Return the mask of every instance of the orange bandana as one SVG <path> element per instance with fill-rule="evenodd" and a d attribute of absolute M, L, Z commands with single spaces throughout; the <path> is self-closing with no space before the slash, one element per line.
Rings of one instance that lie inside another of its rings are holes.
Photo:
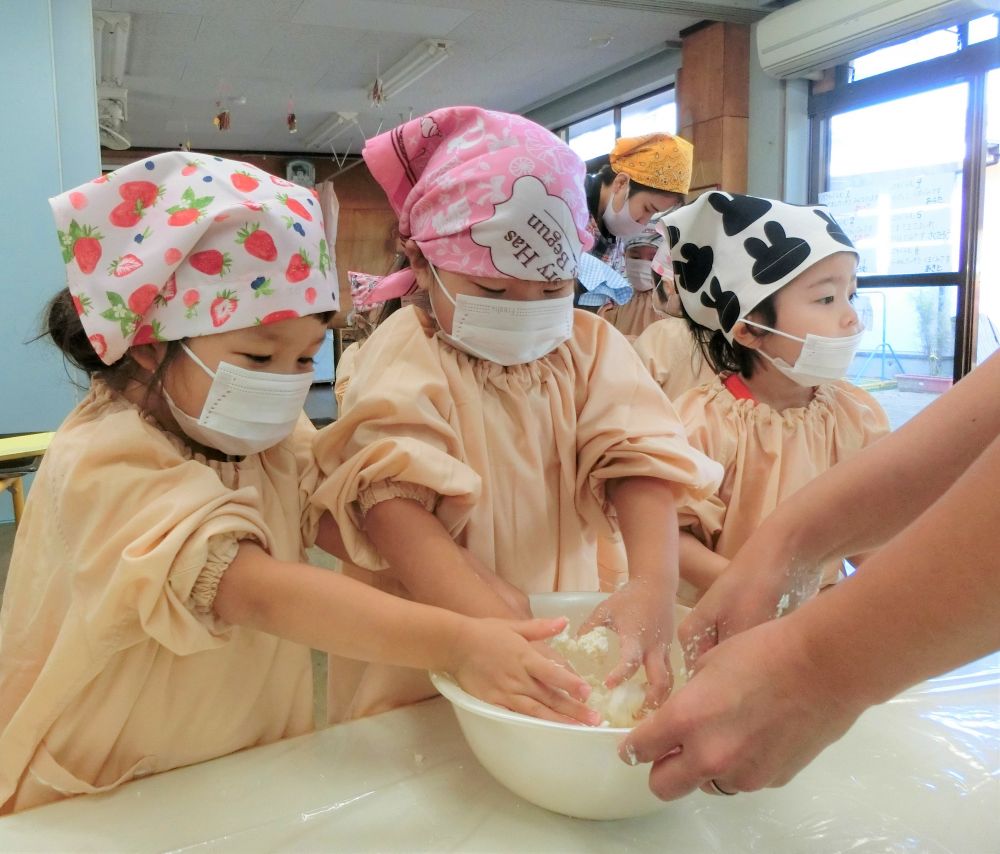
<path fill-rule="evenodd" d="M 615 172 L 623 172 L 638 183 L 667 192 L 687 194 L 691 180 L 693 157 L 693 145 L 683 138 L 663 133 L 656 133 L 638 137 L 618 139 L 610 155 L 610 165 Z"/>

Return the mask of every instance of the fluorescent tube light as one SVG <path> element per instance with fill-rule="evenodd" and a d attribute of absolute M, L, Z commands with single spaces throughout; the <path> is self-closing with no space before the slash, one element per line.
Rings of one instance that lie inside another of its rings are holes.
<path fill-rule="evenodd" d="M 446 59 L 454 42 L 441 39 L 426 39 L 398 62 L 380 76 L 382 97 L 391 98 L 416 81 Z"/>
<path fill-rule="evenodd" d="M 307 148 L 325 148 L 335 139 L 351 128 L 357 126 L 357 112 L 336 112 L 331 115 L 308 136 L 303 140 Z"/>

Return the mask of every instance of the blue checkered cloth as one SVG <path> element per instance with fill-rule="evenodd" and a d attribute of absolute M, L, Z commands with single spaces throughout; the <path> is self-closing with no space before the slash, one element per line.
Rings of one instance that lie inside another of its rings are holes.
<path fill-rule="evenodd" d="M 607 264 L 589 253 L 584 253 L 581 257 L 577 277 L 585 291 L 580 296 L 577 304 L 587 306 L 600 306 L 609 301 L 622 306 L 633 297 L 633 290 L 626 279 Z"/>

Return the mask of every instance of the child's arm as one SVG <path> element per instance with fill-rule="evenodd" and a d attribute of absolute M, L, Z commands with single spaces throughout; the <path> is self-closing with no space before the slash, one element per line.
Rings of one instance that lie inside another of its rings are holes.
<path fill-rule="evenodd" d="M 621 660 L 606 678 L 607 687 L 613 687 L 631 676 L 640 664 L 644 664 L 648 681 L 647 705 L 651 707 L 659 704 L 669 691 L 671 682 L 668 653 L 673 633 L 673 612 L 678 576 L 678 523 L 672 488 L 667 481 L 645 477 L 627 477 L 608 481 L 607 494 L 616 512 L 628 559 L 629 581 L 600 605 L 581 628 L 581 633 L 599 625 L 608 625 L 618 633 L 621 643 Z"/>
<path fill-rule="evenodd" d="M 679 536 L 679 555 L 680 577 L 691 584 L 703 594 L 722 573 L 728 564 L 728 560 L 710 549 L 688 530 L 681 530 Z"/>
<path fill-rule="evenodd" d="M 515 711 L 557 721 L 597 723 L 595 713 L 583 704 L 590 689 L 582 679 L 535 650 L 529 642 L 553 636 L 565 626 L 565 619 L 510 622 L 492 619 L 480 620 L 396 597 L 336 573 L 303 564 L 279 562 L 251 541 L 244 541 L 220 582 L 213 608 L 221 619 L 346 657 L 452 673 L 464 689 L 486 701 L 501 704 Z"/>
<path fill-rule="evenodd" d="M 365 516 L 365 531 L 378 552 L 417 601 L 431 604 L 472 616 L 513 617 L 520 616 L 505 597 L 475 569 L 467 558 L 467 552 L 456 544 L 439 520 L 418 502 L 407 498 L 393 498 L 374 505 Z"/>

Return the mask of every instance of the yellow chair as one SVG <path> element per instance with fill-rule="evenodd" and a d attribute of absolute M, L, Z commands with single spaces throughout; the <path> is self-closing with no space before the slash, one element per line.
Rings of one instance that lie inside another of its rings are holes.
<path fill-rule="evenodd" d="M 53 432 L 0 436 L 0 492 L 10 491 L 13 505 L 15 529 L 19 523 L 24 509 L 24 499 L 23 478 L 37 469 L 41 459 L 53 436 Z"/>

